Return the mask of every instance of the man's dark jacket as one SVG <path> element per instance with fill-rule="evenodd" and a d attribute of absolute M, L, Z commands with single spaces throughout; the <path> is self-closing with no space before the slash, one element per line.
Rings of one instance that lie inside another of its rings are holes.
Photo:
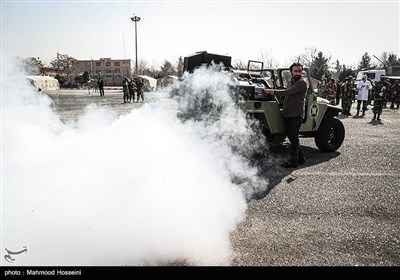
<path fill-rule="evenodd" d="M 274 95 L 279 96 L 284 96 L 285 98 L 283 103 L 283 107 L 282 112 L 284 118 L 299 117 L 303 119 L 304 117 L 305 103 L 305 99 L 308 85 L 302 76 L 299 80 L 291 79 L 286 90 L 273 90 Z"/>

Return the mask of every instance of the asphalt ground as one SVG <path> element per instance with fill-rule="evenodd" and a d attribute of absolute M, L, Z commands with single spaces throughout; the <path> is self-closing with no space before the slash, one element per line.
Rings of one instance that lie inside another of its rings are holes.
<path fill-rule="evenodd" d="M 234 250 L 232 265 L 258 266 L 399 266 L 400 260 L 400 110 L 384 109 L 381 118 L 382 122 L 372 121 L 372 106 L 370 106 L 364 118 L 338 116 L 345 126 L 346 136 L 343 145 L 335 153 L 323 153 L 318 150 L 312 138 L 300 138 L 301 145 L 306 154 L 306 164 L 295 169 L 276 168 L 265 172 L 272 173 L 269 193 L 258 200 L 252 200 L 249 204 L 246 218 L 232 234 L 231 240 Z M 354 103 L 351 113 L 356 114 Z"/>
<path fill-rule="evenodd" d="M 352 117 L 339 116 L 345 127 L 346 133 L 345 141 L 338 151 L 331 153 L 323 153 L 318 150 L 312 138 L 301 138 L 300 142 L 306 156 L 306 164 L 292 169 L 284 169 L 275 165 L 264 166 L 263 175 L 270 180 L 268 191 L 249 202 L 245 217 L 230 237 L 233 252 L 231 262 L 233 266 L 400 266 L 400 110 L 384 108 L 380 122 L 372 120 L 372 106 L 368 106 L 366 117 Z M 143 103 L 123 103 L 121 90 L 116 89 L 106 90 L 104 98 L 95 93 L 89 94 L 85 91 L 57 91 L 48 93 L 53 100 L 53 107 L 63 121 L 76 120 L 86 105 L 93 103 L 98 105 L 111 107 L 120 114 L 128 113 L 133 108 L 141 107 Z M 157 98 L 153 93 L 145 93 L 146 103 Z M 288 144 L 287 141 L 278 153 L 287 154 Z M 356 104 L 353 104 L 351 112 L 354 116 Z"/>

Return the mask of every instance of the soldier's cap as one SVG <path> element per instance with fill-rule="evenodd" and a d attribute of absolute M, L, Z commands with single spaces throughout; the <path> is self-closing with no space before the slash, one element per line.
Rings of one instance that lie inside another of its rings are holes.
<path fill-rule="evenodd" d="M 349 77 L 346 77 L 345 80 L 349 80 Z"/>
<path fill-rule="evenodd" d="M 349 79 L 353 79 L 353 76 L 351 75 L 348 76 Z"/>

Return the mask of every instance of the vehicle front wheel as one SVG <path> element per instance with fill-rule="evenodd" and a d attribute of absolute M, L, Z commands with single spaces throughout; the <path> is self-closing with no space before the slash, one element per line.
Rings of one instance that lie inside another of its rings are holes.
<path fill-rule="evenodd" d="M 315 137 L 315 142 L 317 147 L 323 152 L 332 152 L 337 150 L 342 144 L 344 140 L 345 134 L 345 130 L 343 125 L 341 121 L 335 118 L 331 118 L 323 121 L 320 126 Z"/>

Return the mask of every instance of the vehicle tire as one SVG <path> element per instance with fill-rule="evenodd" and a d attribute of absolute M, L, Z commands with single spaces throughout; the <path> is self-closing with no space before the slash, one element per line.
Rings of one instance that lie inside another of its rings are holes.
<path fill-rule="evenodd" d="M 343 125 L 341 121 L 335 118 L 330 118 L 323 121 L 320 126 L 315 137 L 315 142 L 317 147 L 323 152 L 332 152 L 337 150 L 342 144 L 344 140 L 345 134 L 345 130 Z"/>

